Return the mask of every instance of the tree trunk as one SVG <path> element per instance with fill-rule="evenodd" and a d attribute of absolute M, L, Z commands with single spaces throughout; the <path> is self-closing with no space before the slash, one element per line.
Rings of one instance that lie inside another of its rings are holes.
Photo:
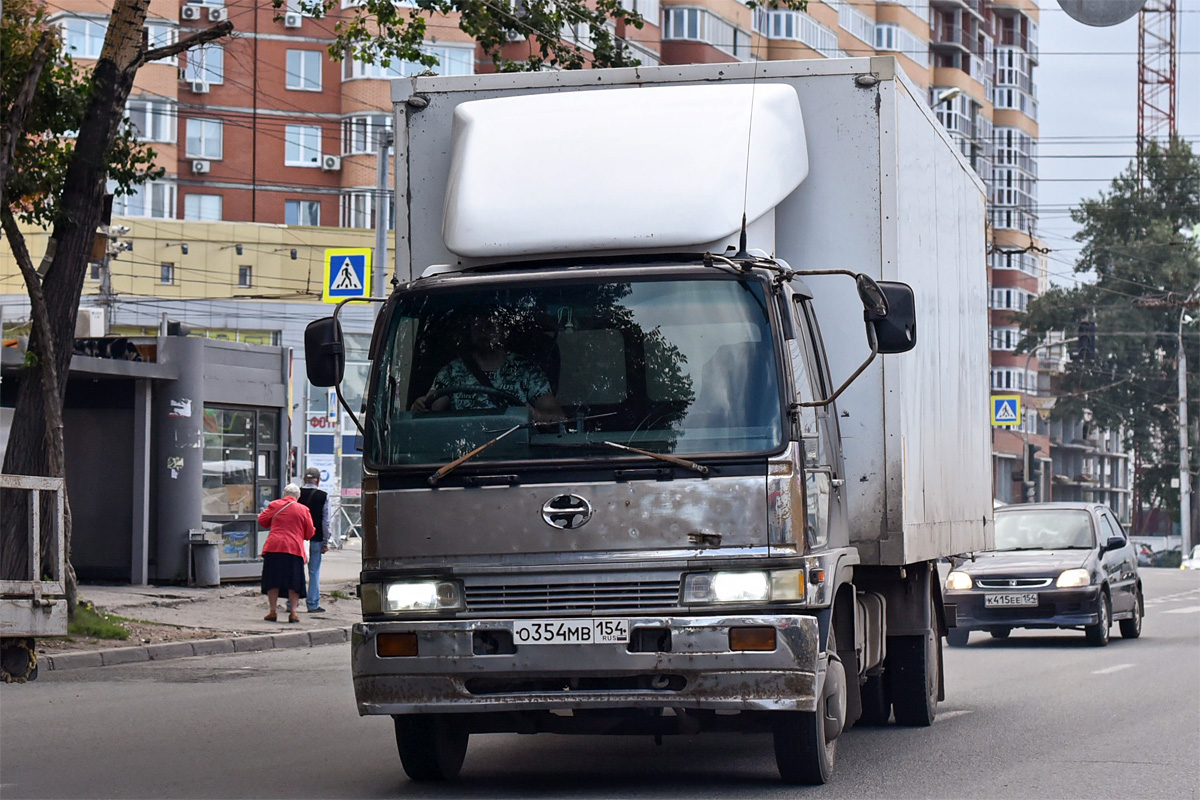
<path fill-rule="evenodd" d="M 103 49 L 93 73 L 92 91 L 80 126 L 75 153 L 68 168 L 51 238 L 56 245 L 50 266 L 41 284 L 49 339 L 50 366 L 62 379 L 48 384 L 56 395 L 44 391 L 43 380 L 50 381 L 42 365 L 27 368 L 19 387 L 2 471 L 11 474 L 64 477 L 63 453 L 48 445 L 47 417 L 61 412 L 73 348 L 75 320 L 95 232 L 101 221 L 110 152 L 124 117 L 124 107 L 143 57 L 143 32 L 149 0 L 117 0 L 113 7 Z M 0 559 L 6 573 L 24 569 L 28 561 L 24 515 L 7 512 L 0 521 Z M 31 345 L 36 353 L 43 351 L 35 329 Z M 64 530 L 64 544 L 69 558 L 70 546 L 69 532 Z"/>

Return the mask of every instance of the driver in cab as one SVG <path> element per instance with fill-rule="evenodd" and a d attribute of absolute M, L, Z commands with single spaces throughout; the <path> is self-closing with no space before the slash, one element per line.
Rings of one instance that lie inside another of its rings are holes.
<path fill-rule="evenodd" d="M 523 404 L 528 408 L 535 422 L 551 422 L 563 419 L 563 411 L 554 397 L 546 374 L 537 364 L 508 350 L 508 326 L 501 308 L 491 308 L 472 320 L 468 335 L 468 353 L 454 359 L 439 370 L 428 393 L 417 398 L 411 406 L 413 412 L 456 410 L 485 410 Z"/>

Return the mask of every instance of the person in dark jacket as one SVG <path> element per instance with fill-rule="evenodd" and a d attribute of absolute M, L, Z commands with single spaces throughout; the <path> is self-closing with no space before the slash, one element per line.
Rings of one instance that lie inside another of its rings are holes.
<path fill-rule="evenodd" d="M 319 488 L 321 476 L 319 469 L 311 467 L 306 470 L 304 477 L 304 485 L 301 489 L 299 499 L 300 503 L 307 507 L 310 513 L 315 531 L 313 538 L 309 541 L 308 584 L 306 605 L 308 613 L 322 613 L 326 610 L 320 606 L 320 594 L 319 575 L 322 557 L 327 552 L 331 539 L 330 506 L 328 494 Z"/>

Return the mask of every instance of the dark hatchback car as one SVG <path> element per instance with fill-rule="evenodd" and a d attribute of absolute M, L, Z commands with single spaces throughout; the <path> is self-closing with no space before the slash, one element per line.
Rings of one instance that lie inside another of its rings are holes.
<path fill-rule="evenodd" d="M 1091 645 L 1106 646 L 1112 621 L 1118 621 L 1122 637 L 1132 639 L 1140 635 L 1144 607 L 1141 584 L 1137 569 L 1137 551 L 1108 507 L 1092 503 L 1040 503 L 1002 507 L 995 511 L 995 550 L 955 557 L 946 580 L 944 599 L 949 617 L 952 605 L 958 625 L 946 634 L 949 645 L 965 646 L 972 631 L 986 631 L 996 638 L 1006 638 L 1013 628 L 1057 628 L 1082 629 Z"/>

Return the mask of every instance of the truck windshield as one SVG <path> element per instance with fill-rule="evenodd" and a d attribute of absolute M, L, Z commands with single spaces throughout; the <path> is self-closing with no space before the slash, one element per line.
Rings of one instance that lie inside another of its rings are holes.
<path fill-rule="evenodd" d="M 412 293 L 399 299 L 375 368 L 367 443 L 367 461 L 377 467 L 442 464 L 460 457 L 516 426 L 522 426 L 474 457 L 472 463 L 518 460 L 629 458 L 629 454 L 605 443 L 612 442 L 656 453 L 701 455 L 763 452 L 781 447 L 783 431 L 777 363 L 763 284 L 756 279 L 699 279 L 616 281 Z"/>

